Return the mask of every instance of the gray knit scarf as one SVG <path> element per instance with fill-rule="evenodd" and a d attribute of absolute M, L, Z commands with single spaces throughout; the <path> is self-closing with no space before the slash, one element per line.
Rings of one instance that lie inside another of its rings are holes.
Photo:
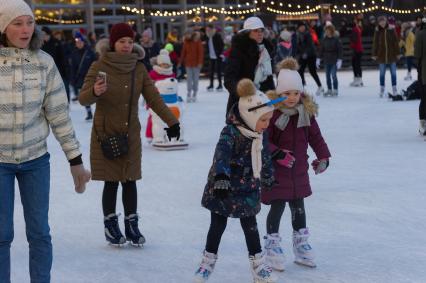
<path fill-rule="evenodd" d="M 288 124 L 291 116 L 298 114 L 299 114 L 297 126 L 297 128 L 306 127 L 311 125 L 310 120 L 310 116 L 308 112 L 306 110 L 303 104 L 298 104 L 296 107 L 292 108 L 281 108 L 279 109 L 282 113 L 276 121 L 275 124 L 280 130 L 284 130 Z"/>

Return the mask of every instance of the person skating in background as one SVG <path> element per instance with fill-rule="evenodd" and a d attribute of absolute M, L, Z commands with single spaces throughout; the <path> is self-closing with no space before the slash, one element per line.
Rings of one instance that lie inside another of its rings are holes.
<path fill-rule="evenodd" d="M 0 144 L 1 151 L 0 160 L 0 282 L 11 282 L 11 276 L 16 270 L 25 269 L 21 265 L 11 272 L 11 247 L 14 237 L 14 222 L 18 217 L 14 213 L 14 206 L 18 203 L 15 199 L 15 183 L 19 186 L 20 200 L 22 204 L 25 229 L 29 250 L 29 278 L 31 282 L 51 283 L 51 270 L 53 258 L 51 237 L 49 223 L 49 201 L 51 176 L 50 157 L 47 147 L 50 128 L 68 160 L 76 191 L 80 193 L 84 192 L 86 183 L 90 180 L 90 173 L 84 168 L 79 144 L 70 118 L 67 98 L 60 74 L 51 56 L 41 50 L 42 39 L 35 26 L 35 19 L 31 9 L 23 0 L 0 0 L 0 56 L 2 64 L 0 75 L 0 113 L 1 119 Z M 57 189 L 63 191 L 66 187 L 66 180 L 62 180 L 62 184 Z M 56 170 L 65 170 L 64 166 L 58 162 Z"/>
<path fill-rule="evenodd" d="M 75 36 L 75 44 L 76 48 L 74 50 L 71 54 L 71 78 L 70 82 L 73 88 L 75 97 L 72 98 L 73 101 L 77 101 L 79 97 L 80 91 L 83 85 L 84 80 L 89 69 L 93 62 L 97 60 L 96 55 L 92 50 L 88 44 L 87 41 L 82 34 L 78 32 Z M 85 108 L 87 114 L 85 120 L 87 121 L 91 121 L 93 116 L 92 113 L 91 108 L 88 104 Z"/>
<path fill-rule="evenodd" d="M 141 234 L 138 224 L 139 216 L 137 212 L 137 192 L 136 181 L 141 179 L 141 139 L 140 135 L 141 127 L 138 115 L 140 93 L 144 97 L 148 105 L 168 124 L 167 133 L 169 138 L 175 137 L 179 140 L 180 130 L 179 123 L 161 98 L 141 60 L 145 52 L 141 47 L 134 44 L 134 33 L 130 26 L 125 23 L 118 23 L 112 27 L 107 48 L 97 46 L 97 50 L 107 50 L 91 67 L 85 79 L 80 95 L 79 100 L 82 105 L 96 104 L 90 144 L 90 158 L 93 175 L 93 180 L 104 181 L 102 200 L 105 238 L 111 245 L 121 245 L 128 241 L 132 244 L 139 246 L 145 244 L 145 237 Z M 120 151 L 124 150 L 123 155 L 113 158 L 104 150 L 107 137 L 127 136 L 125 143 L 127 153 L 120 145 Z M 125 237 L 121 234 L 116 211 L 116 204 L 119 181 L 122 186 L 122 198 L 125 215 Z M 100 72 L 107 74 L 100 78 Z"/>
<path fill-rule="evenodd" d="M 265 28 L 263 23 L 259 17 L 248 17 L 243 24 L 243 29 L 237 34 L 233 36 L 230 56 L 226 65 L 224 79 L 225 86 L 229 93 L 226 111 L 227 114 L 233 105 L 238 101 L 239 97 L 237 94 L 237 83 L 243 78 L 247 78 L 253 81 L 258 90 L 265 92 L 276 88 L 273 80 L 272 55 L 273 46 L 268 41 L 264 39 L 264 32 Z"/>
<path fill-rule="evenodd" d="M 315 81 L 318 87 L 315 95 L 322 95 L 324 92 L 321 82 L 317 73 L 316 62 L 316 58 L 317 58 L 314 44 L 311 35 L 307 29 L 305 24 L 302 22 L 298 24 L 297 31 L 297 36 L 296 57 L 298 61 L 300 66 L 299 73 L 302 79 L 303 84 L 305 87 L 306 83 L 304 73 L 307 66 L 311 75 Z"/>
<path fill-rule="evenodd" d="M 152 28 L 148 28 L 144 30 L 140 39 L 140 44 L 143 48 L 145 52 L 145 56 L 143 60 L 143 62 L 148 72 L 152 70 L 151 58 L 155 57 L 159 54 L 160 50 L 161 49 L 159 44 L 153 40 Z"/>
<path fill-rule="evenodd" d="M 420 135 L 425 136 L 426 134 L 426 17 L 424 17 L 420 26 L 416 34 L 415 49 L 415 56 L 418 61 L 418 67 L 417 65 L 418 75 L 418 81 L 422 87 L 421 96 L 421 100 L 419 106 L 419 116 L 420 122 L 419 131 Z"/>
<path fill-rule="evenodd" d="M 271 206 L 266 222 L 267 232 L 265 239 L 265 248 L 267 256 L 267 260 L 273 268 L 280 271 L 284 270 L 284 254 L 280 244 L 281 238 L 279 232 L 280 220 L 287 202 L 291 210 L 293 234 L 293 250 L 296 263 L 312 267 L 316 266 L 312 249 L 308 242 L 310 234 L 306 224 L 306 215 L 304 205 L 304 199 L 312 194 L 309 179 L 308 171 L 309 167 L 308 160 L 308 145 L 312 148 L 317 158 L 311 164 L 315 174 L 323 173 L 329 165 L 330 152 L 323 138 L 315 116 L 317 112 L 317 105 L 313 102 L 313 98 L 303 92 L 303 85 L 300 75 L 297 71 L 299 66 L 294 58 L 288 58 L 278 65 L 280 69 L 278 77 L 276 90 L 267 93 L 270 99 L 281 97 L 288 98 L 277 105 L 268 128 L 269 147 L 273 162 L 275 178 L 277 182 L 270 190 L 262 189 L 261 198 L 263 203 Z"/>
<path fill-rule="evenodd" d="M 414 59 L 415 61 L 414 53 L 415 35 L 413 32 L 413 26 L 408 22 L 402 24 L 401 39 L 399 45 L 403 50 L 403 54 L 405 58 L 407 67 L 407 74 L 404 80 L 412 80 L 411 71 L 414 65 Z"/>
<path fill-rule="evenodd" d="M 173 68 L 171 60 L 169 53 L 166 49 L 161 49 L 159 55 L 152 60 L 153 65 L 153 69 L 149 73 L 150 78 L 155 82 L 169 78 L 175 78 L 176 76 L 174 72 L 173 73 Z M 150 114 L 148 115 L 146 128 L 145 135 L 149 143 L 153 140 L 152 126 L 152 115 Z M 147 105 L 147 109 L 149 109 L 149 105 Z"/>
<path fill-rule="evenodd" d="M 292 33 L 286 30 L 282 30 L 284 31 L 281 31 L 280 36 L 281 41 L 277 44 L 274 61 L 275 65 L 282 61 L 284 59 L 288 57 L 292 56 L 293 52 L 292 39 Z"/>
<path fill-rule="evenodd" d="M 378 19 L 378 25 L 374 34 L 373 40 L 372 55 L 372 59 L 376 61 L 379 65 L 380 75 L 380 92 L 379 94 L 382 98 L 385 94 L 385 77 L 386 69 L 389 68 L 391 73 L 392 91 L 392 95 L 394 96 L 398 95 L 397 86 L 396 61 L 397 62 L 401 55 L 399 49 L 398 40 L 394 29 L 389 27 L 386 16 L 380 16 Z"/>
<path fill-rule="evenodd" d="M 207 44 L 206 48 L 208 48 L 208 52 L 210 60 L 210 68 L 209 73 L 210 83 L 206 90 L 213 91 L 214 87 L 214 76 L 216 72 L 218 82 L 217 91 L 223 91 L 222 80 L 222 64 L 223 58 L 224 42 L 220 33 L 219 34 L 213 24 L 209 24 L 206 28 Z"/>
<path fill-rule="evenodd" d="M 326 74 L 327 90 L 323 95 L 327 95 L 338 96 L 338 87 L 337 70 L 341 68 L 342 62 L 343 51 L 341 42 L 337 33 L 334 26 L 331 23 L 325 26 L 325 37 L 321 41 L 319 52 L 319 56 L 316 63 L 318 69 L 319 68 L 321 59 L 325 67 Z"/>
<path fill-rule="evenodd" d="M 251 270 L 255 282 L 276 282 L 276 278 L 270 267 L 265 261 L 265 256 L 262 252 L 256 218 L 260 210 L 260 187 L 267 188 L 271 187 L 274 182 L 270 156 L 267 143 L 267 139 L 263 132 L 268 126 L 269 120 L 272 116 L 273 106 L 265 106 L 253 111 L 249 109 L 271 101 L 262 93 L 257 91 L 252 81 L 243 78 L 237 85 L 237 92 L 240 97 L 239 101 L 233 106 L 228 116 L 228 122 L 222 131 L 216 147 L 212 165 L 209 172 L 202 199 L 202 206 L 211 211 L 211 222 L 207 237 L 205 249 L 202 256 L 202 260 L 195 274 L 194 282 L 202 283 L 208 280 L 215 266 L 218 255 L 218 250 L 222 235 L 227 225 L 228 217 L 239 218 L 243 229 L 248 250 Z"/>
<path fill-rule="evenodd" d="M 354 18 L 353 26 L 350 38 L 350 46 L 353 52 L 352 59 L 352 65 L 354 76 L 354 81 L 350 83 L 350 86 L 359 87 L 363 87 L 362 74 L 362 57 L 364 50 L 362 40 L 363 29 L 362 28 L 362 21 L 355 17 Z"/>
<path fill-rule="evenodd" d="M 202 44 L 200 32 L 196 31 L 191 31 L 186 33 L 181 54 L 180 60 L 180 64 L 185 66 L 186 71 L 187 75 L 187 102 L 196 102 L 198 90 L 200 73 L 204 60 L 204 48 Z"/>

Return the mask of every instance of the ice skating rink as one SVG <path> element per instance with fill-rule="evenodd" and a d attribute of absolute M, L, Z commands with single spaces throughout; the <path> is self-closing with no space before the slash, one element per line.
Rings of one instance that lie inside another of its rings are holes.
<path fill-rule="evenodd" d="M 349 88 L 352 72 L 338 72 L 340 88 L 339 98 L 316 97 L 319 107 L 319 125 L 332 153 L 329 169 L 321 175 L 310 174 L 314 194 L 306 200 L 307 224 L 312 234 L 310 242 L 316 254 L 317 269 L 309 269 L 294 264 L 291 243 L 290 212 L 286 209 L 281 225 L 282 244 L 287 256 L 285 272 L 279 274 L 279 282 L 287 283 L 398 282 L 425 282 L 426 248 L 424 241 L 426 233 L 426 141 L 417 134 L 419 101 L 391 102 L 384 98 L 379 98 L 379 71 L 364 71 L 364 88 Z M 104 238 L 101 199 L 103 182 L 91 182 L 83 195 L 75 194 L 67 160 L 51 134 L 49 141 L 52 169 L 50 219 L 54 250 L 52 283 L 189 283 L 201 257 L 210 220 L 209 211 L 201 207 L 200 202 L 217 139 L 224 124 L 227 92 L 209 93 L 205 91 L 208 82 L 202 79 L 197 103 L 187 104 L 184 119 L 185 137 L 191 146 L 186 151 L 164 152 L 155 151 L 144 140 L 142 168 L 143 179 L 138 184 L 138 195 L 141 230 L 147 240 L 144 249 L 131 247 L 115 248 L 108 246 Z M 252 282 L 243 233 L 238 220 L 230 220 L 221 242 L 218 261 L 209 283 L 244 283 Z M 15 237 L 12 247 L 12 283 L 28 283 L 28 247 L 18 190 L 15 202 Z M 71 104 L 71 115 L 82 147 L 85 164 L 89 167 L 90 124 L 84 121 L 85 109 L 76 104 Z M 257 219 L 261 237 L 265 234 L 265 220 L 269 208 L 264 205 Z M 398 89 L 405 88 L 412 82 L 402 81 L 406 70 L 398 70 Z M 317 88 L 307 73 L 308 89 L 314 92 Z M 147 112 L 141 107 L 140 115 L 144 131 Z M 186 97 L 186 85 L 183 81 L 179 87 L 181 96 Z M 391 91 L 390 74 L 386 74 L 387 91 Z M 123 212 L 119 193 L 117 212 Z M 124 233 L 123 214 L 119 223 Z M 319 75 L 325 87 L 324 71 Z M 310 160 L 315 158 L 311 151 Z"/>

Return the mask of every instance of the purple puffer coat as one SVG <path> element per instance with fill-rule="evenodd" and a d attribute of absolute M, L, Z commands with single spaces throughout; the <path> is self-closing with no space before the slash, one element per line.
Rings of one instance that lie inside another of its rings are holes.
<path fill-rule="evenodd" d="M 282 131 L 275 126 L 275 122 L 281 114 L 280 110 L 275 110 L 269 126 L 268 131 L 271 152 L 279 148 L 292 151 L 296 160 L 292 168 L 288 168 L 280 165 L 274 161 L 273 165 L 275 169 L 275 178 L 278 183 L 270 191 L 262 190 L 261 197 L 262 203 L 269 204 L 274 200 L 286 200 L 286 201 L 304 198 L 310 196 L 312 193 L 310 185 L 308 171 L 309 167 L 307 150 L 309 144 L 315 153 L 318 159 L 328 158 L 331 157 L 329 150 L 322 136 L 318 125 L 314 116 L 316 112 L 316 106 L 310 97 L 306 96 L 302 100 L 306 110 L 311 114 L 311 126 L 307 127 L 297 128 L 298 114 L 291 116 L 287 127 Z"/>

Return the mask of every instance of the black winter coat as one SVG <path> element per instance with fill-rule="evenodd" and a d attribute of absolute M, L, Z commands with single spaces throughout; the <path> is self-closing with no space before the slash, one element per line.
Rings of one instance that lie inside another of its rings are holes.
<path fill-rule="evenodd" d="M 217 59 L 220 59 L 220 55 L 222 55 L 224 48 L 224 42 L 221 35 L 217 33 L 215 33 L 212 38 L 213 42 L 213 45 Z M 207 36 L 207 43 L 206 41 L 208 53 L 209 51 L 209 39 Z"/>
<path fill-rule="evenodd" d="M 311 34 L 307 31 L 303 33 L 301 33 L 297 32 L 297 41 L 296 56 L 298 60 L 303 59 L 305 59 L 309 57 L 315 57 L 316 55 L 315 48 Z"/>
<path fill-rule="evenodd" d="M 80 49 L 76 48 L 71 55 L 71 79 L 70 83 L 76 88 L 79 89 L 83 86 L 84 80 L 89 69 L 93 62 L 96 61 L 96 55 L 89 46 L 85 46 L 84 48 Z"/>
<path fill-rule="evenodd" d="M 322 59 L 324 64 L 336 64 L 338 59 L 342 59 L 343 52 L 342 47 L 340 40 L 337 36 L 331 37 L 327 37 L 327 36 L 321 40 L 321 44 L 319 50 L 319 55 L 318 57 Z"/>
<path fill-rule="evenodd" d="M 60 41 L 51 36 L 49 40 L 43 44 L 43 45 L 41 49 L 47 53 L 53 58 L 56 65 L 63 79 L 65 77 L 67 68 L 69 67 L 66 65 L 66 58 L 62 49 L 62 46 Z"/>
<path fill-rule="evenodd" d="M 228 113 L 231 108 L 239 99 L 236 89 L 238 83 L 242 78 L 247 78 L 253 81 L 254 80 L 256 68 L 260 57 L 258 44 L 252 39 L 250 39 L 248 33 L 241 33 L 234 36 L 232 40 L 231 51 L 224 73 L 224 84 L 229 93 L 226 113 Z M 265 92 L 269 90 L 275 90 L 275 85 L 271 74 L 265 81 L 260 84 L 260 91 Z M 263 43 L 268 52 L 271 57 L 271 66 L 274 67 L 272 60 L 273 56 L 273 45 L 268 41 L 264 39 Z"/>

